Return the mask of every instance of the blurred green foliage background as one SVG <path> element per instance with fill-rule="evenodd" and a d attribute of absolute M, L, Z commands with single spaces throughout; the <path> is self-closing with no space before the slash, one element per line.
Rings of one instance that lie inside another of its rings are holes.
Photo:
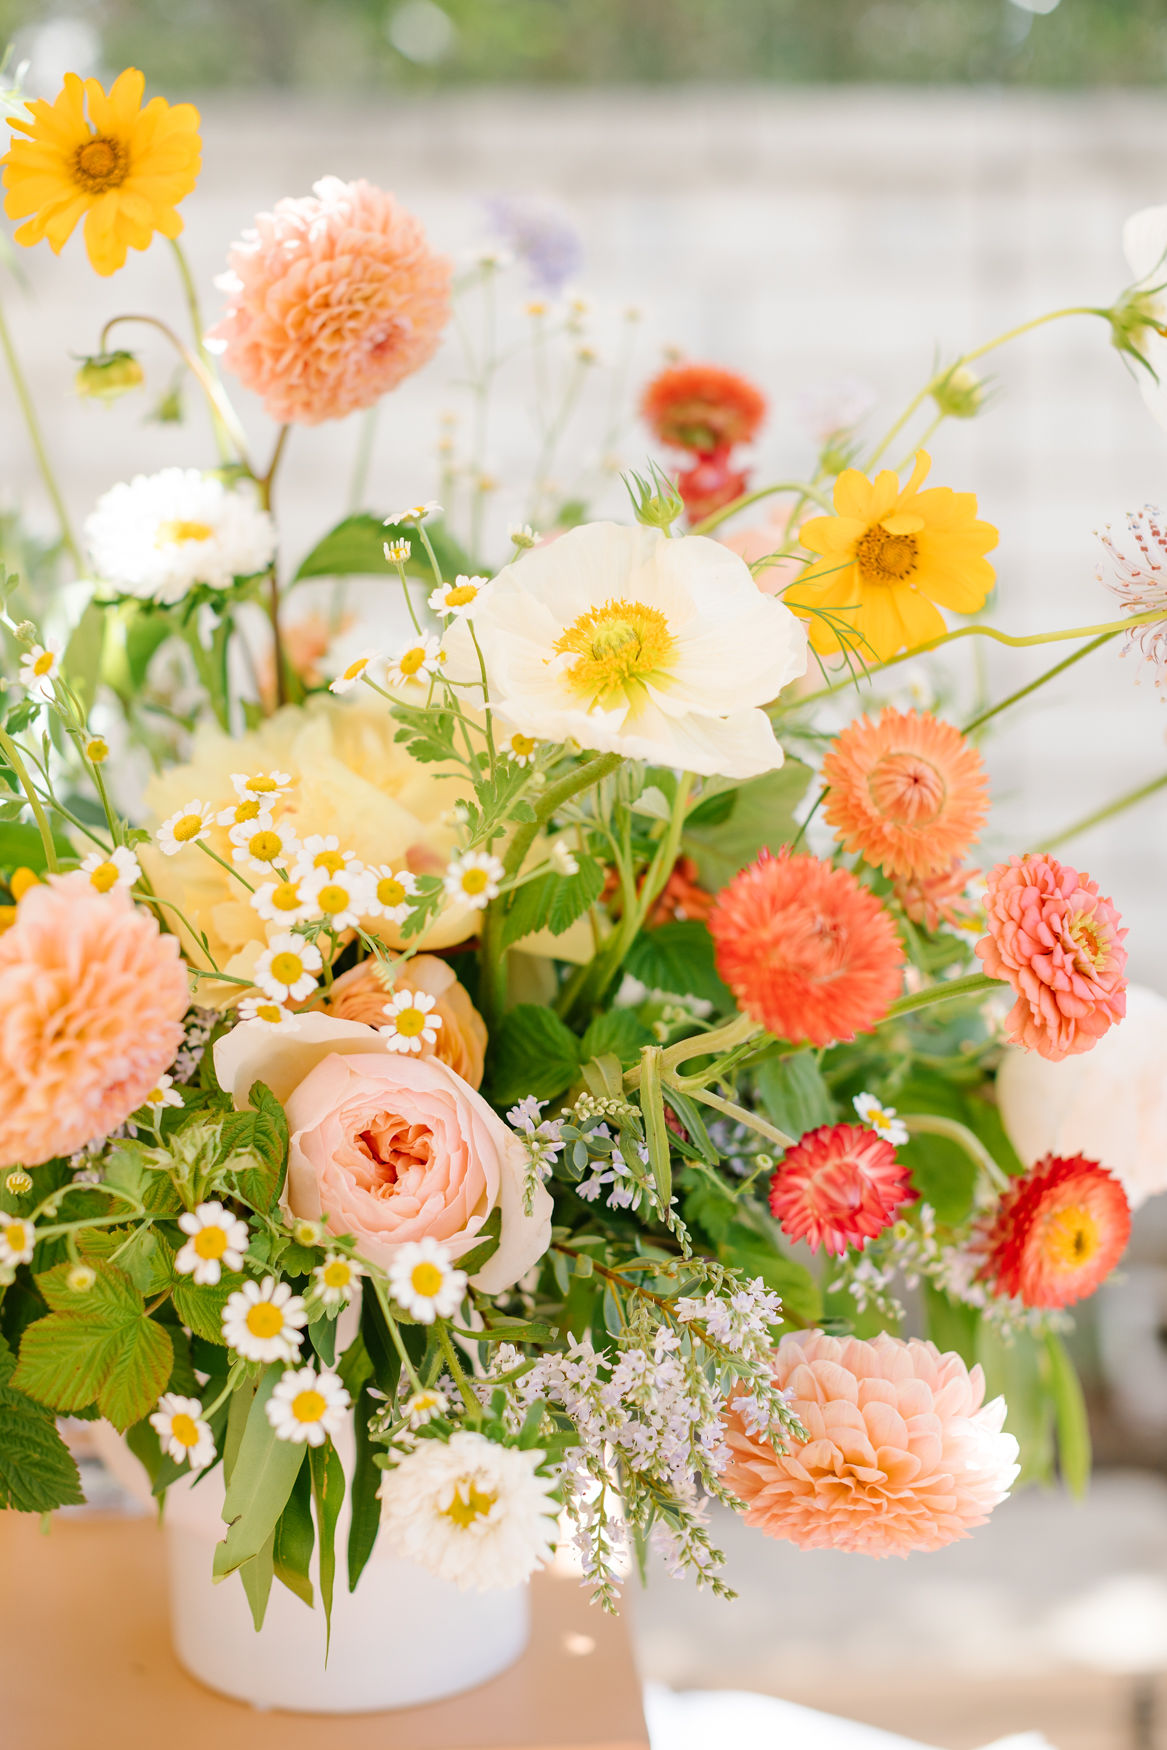
<path fill-rule="evenodd" d="M 95 69 L 142 66 L 152 86 L 172 94 L 218 87 L 290 86 L 322 90 L 424 89 L 472 83 L 607 84 L 691 81 L 1017 83 L 1058 87 L 1159 84 L 1167 75 L 1167 0 L 439 0 L 154 0 L 0 0 L 0 42 L 15 38 L 18 52 L 40 60 L 37 45 L 89 40 Z"/>

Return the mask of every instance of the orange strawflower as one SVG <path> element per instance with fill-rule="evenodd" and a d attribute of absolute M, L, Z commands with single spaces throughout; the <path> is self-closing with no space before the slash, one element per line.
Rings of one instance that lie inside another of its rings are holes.
<path fill-rule="evenodd" d="M 875 896 L 849 871 L 809 855 L 784 852 L 776 857 L 764 851 L 758 860 L 739 873 L 719 895 L 709 919 L 719 973 L 744 1011 L 779 1038 L 825 1046 L 876 1026 L 900 991 L 903 951 L 891 917 Z"/>
<path fill-rule="evenodd" d="M 1128 1242 L 1131 1224 L 1129 1203 L 1121 1184 L 1106 1168 L 1081 1156 L 1062 1158 L 1048 1154 L 1008 1188 L 982 1242 L 987 1255 L 979 1278 L 991 1283 L 998 1294 L 1017 1297 L 1030 1307 L 1062 1308 L 1091 1295 L 1116 1265 Z"/>
<path fill-rule="evenodd" d="M 764 395 L 746 379 L 717 365 L 689 363 L 665 368 L 646 386 L 641 403 L 641 415 L 660 442 L 705 457 L 737 443 L 750 443 L 768 411 Z"/>
<path fill-rule="evenodd" d="M 855 721 L 834 740 L 823 763 L 822 776 L 827 789 L 823 814 L 842 846 L 892 876 L 928 877 L 950 869 L 976 838 L 988 811 L 987 784 L 980 754 L 954 726 L 917 711 L 903 713 L 888 706 L 874 724 L 866 716 Z"/>

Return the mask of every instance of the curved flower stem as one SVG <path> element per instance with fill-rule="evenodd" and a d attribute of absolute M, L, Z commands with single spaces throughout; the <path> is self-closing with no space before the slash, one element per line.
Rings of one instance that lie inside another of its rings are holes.
<path fill-rule="evenodd" d="M 49 496 L 58 524 L 61 540 L 71 559 L 78 575 L 82 575 L 85 569 L 81 551 L 73 532 L 68 512 L 51 466 L 33 400 L 18 359 L 3 310 L 0 305 L 0 347 L 3 351 L 42 481 Z"/>
<path fill-rule="evenodd" d="M 277 708 L 288 702 L 288 668 L 283 645 L 280 618 L 280 592 L 277 557 L 273 557 L 269 572 L 269 591 L 268 614 L 272 632 L 276 701 Z M 275 478 L 292 427 L 286 423 L 280 427 L 267 473 L 257 480 L 260 502 L 263 509 L 270 512 Z"/>
<path fill-rule="evenodd" d="M 240 464 L 255 479 L 247 453 L 246 438 L 239 420 L 222 387 L 201 357 L 194 353 L 166 323 L 150 315 L 135 313 L 127 313 L 110 318 L 101 329 L 99 345 L 103 351 L 107 349 L 109 335 L 117 325 L 128 322 L 136 322 L 151 326 L 164 335 L 175 349 L 204 392 L 212 419 L 218 432 L 220 421 L 223 430 L 229 437 Z"/>
<path fill-rule="evenodd" d="M 1114 630 L 1103 633 L 1023 687 L 978 714 L 963 726 L 962 732 L 967 735 L 984 725 L 996 715 L 1024 698 L 1108 642 L 1118 634 Z"/>
<path fill-rule="evenodd" d="M 376 1298 L 392 1340 L 400 1358 L 403 1367 L 416 1391 L 422 1390 L 422 1382 L 404 1344 L 396 1319 L 389 1307 L 385 1284 L 376 1276 L 370 1273 L 369 1279 L 372 1284 Z M 475 1409 L 480 1408 L 475 1401 Z"/>
<path fill-rule="evenodd" d="M 1001 982 L 984 974 L 971 974 L 961 978 L 942 981 L 897 999 L 888 1010 L 883 1021 L 894 1019 L 947 1000 L 978 994 L 1000 988 Z"/>
<path fill-rule="evenodd" d="M 19 781 L 35 819 L 42 842 L 47 868 L 50 872 L 56 872 L 59 867 L 51 828 L 41 800 L 25 766 L 18 746 L 5 730 L 0 729 L 0 749 Z"/>
<path fill-rule="evenodd" d="M 1068 840 L 1113 817 L 1167 786 L 1167 772 L 1127 793 L 1111 803 L 1077 821 L 1034 846 L 1034 851 L 1045 852 L 1054 849 Z"/>
<path fill-rule="evenodd" d="M 185 252 L 177 239 L 170 239 L 171 246 L 177 265 L 190 320 L 195 348 L 208 377 L 214 381 L 221 397 L 225 397 L 204 338 L 204 329 L 197 289 Z M 231 436 L 216 399 L 212 399 L 210 407 L 213 431 L 221 461 L 226 462 L 230 460 Z"/>
<path fill-rule="evenodd" d="M 752 491 L 711 513 L 696 524 L 688 531 L 692 535 L 706 535 L 747 507 L 765 498 L 785 492 L 798 494 L 802 500 L 809 498 L 828 512 L 833 510 L 833 502 L 813 485 L 806 482 L 797 481 L 793 482 L 780 482 Z"/>
<path fill-rule="evenodd" d="M 711 1093 L 707 1089 L 685 1082 L 682 1089 L 693 1099 L 716 1110 L 725 1116 L 765 1137 L 785 1150 L 794 1146 L 797 1139 L 790 1136 L 755 1113 L 733 1102 Z"/>
<path fill-rule="evenodd" d="M 704 1086 L 706 1077 L 680 1078 L 673 1075 L 681 1064 L 696 1057 L 727 1053 L 764 1032 L 761 1026 L 747 1015 L 738 1014 L 721 1026 L 705 1033 L 694 1035 L 662 1050 L 660 1056 L 661 1076 L 674 1079 L 681 1091 L 690 1092 L 694 1086 Z M 627 1087 L 636 1088 L 640 1085 L 641 1071 L 639 1063 L 627 1071 L 624 1079 Z M 708 1079 L 716 1079 L 717 1071 L 712 1071 Z"/>
<path fill-rule="evenodd" d="M 986 1175 L 997 1191 L 1008 1189 L 1009 1177 L 993 1158 L 975 1134 L 958 1121 L 936 1114 L 908 1114 L 902 1120 L 911 1135 L 930 1134 L 940 1136 L 958 1145 Z"/>

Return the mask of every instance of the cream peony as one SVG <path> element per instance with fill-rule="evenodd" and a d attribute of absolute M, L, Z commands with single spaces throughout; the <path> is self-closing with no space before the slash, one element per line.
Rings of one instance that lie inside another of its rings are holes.
<path fill-rule="evenodd" d="M 803 626 L 781 602 L 760 593 L 744 561 L 719 542 L 697 537 L 670 539 L 659 530 L 597 522 L 573 529 L 550 545 L 527 552 L 499 574 L 474 610 L 473 627 L 484 656 L 492 706 L 514 728 L 541 741 L 575 739 L 581 746 L 742 781 L 782 765 L 783 753 L 763 708 L 806 669 L 806 636 Z M 467 625 L 460 620 L 445 635 L 449 675 L 462 682 L 479 678 L 478 660 Z"/>
<path fill-rule="evenodd" d="M 1150 1196 L 1167 1191 L 1167 999 L 1143 986 L 1128 986 L 1126 1014 L 1121 1028 L 1106 1033 L 1085 1055 L 1053 1062 L 1027 1050 L 1009 1049 L 1003 1060 L 996 1082 L 1001 1116 L 1011 1141 L 1027 1167 L 1049 1153 L 1066 1158 L 1082 1155 L 1107 1167 L 1122 1184 L 1133 1209 Z"/>
<path fill-rule="evenodd" d="M 471 1278 L 474 1286 L 494 1295 L 514 1284 L 543 1256 L 550 1242 L 552 1201 L 544 1186 L 535 1189 L 529 1216 L 523 1210 L 527 1160 L 526 1149 L 475 1090 L 439 1059 L 397 1056 L 362 1023 L 307 1012 L 292 1032 L 244 1022 L 216 1043 L 213 1061 L 221 1084 L 243 1110 L 253 1083 L 263 1081 L 286 1109 L 291 1135 L 284 1207 L 294 1219 L 326 1220 L 331 1232 L 354 1235 L 362 1258 L 387 1269 L 400 1245 L 429 1237 L 441 1242 L 454 1262 L 478 1244 L 481 1230 L 496 1207 L 501 1210 L 501 1241 L 493 1256 Z"/>

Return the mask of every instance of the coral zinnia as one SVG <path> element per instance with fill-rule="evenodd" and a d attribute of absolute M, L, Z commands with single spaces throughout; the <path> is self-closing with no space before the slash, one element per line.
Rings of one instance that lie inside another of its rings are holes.
<path fill-rule="evenodd" d="M 983 555 L 997 544 L 997 529 L 976 519 L 976 496 L 943 488 L 919 490 L 931 466 L 927 453 L 919 451 L 908 483 L 901 489 L 895 472 L 882 470 L 873 482 L 853 468 L 839 475 L 834 492 L 835 516 L 809 519 L 799 532 L 803 545 L 821 557 L 786 596 L 790 608 L 810 618 L 810 639 L 820 654 L 838 651 L 846 640 L 857 644 L 861 657 L 882 661 L 943 634 L 947 627 L 935 603 L 966 615 L 982 607 L 994 582 L 994 570 Z"/>
<path fill-rule="evenodd" d="M 666 368 L 647 385 L 641 403 L 642 416 L 660 442 L 704 456 L 753 439 L 766 414 L 766 400 L 751 382 L 719 366 L 692 362 Z"/>
<path fill-rule="evenodd" d="M 865 717 L 854 721 L 832 742 L 823 764 L 822 777 L 827 788 L 824 815 L 840 843 L 889 875 L 928 876 L 947 869 L 968 850 L 987 814 L 986 782 L 981 756 L 958 730 L 927 713 L 898 711 L 888 706 L 875 724 Z"/>
<path fill-rule="evenodd" d="M 985 905 L 988 934 L 975 947 L 987 975 L 1010 983 L 1018 998 L 1006 1021 L 1012 1040 L 1054 1061 L 1087 1049 L 1125 1014 L 1125 937 L 1116 908 L 1089 877 L 1047 855 L 1030 854 L 995 867 L 988 876 Z"/>
<path fill-rule="evenodd" d="M 9 126 L 28 137 L 15 139 L 3 161 L 7 217 L 28 220 L 15 233 L 16 242 L 30 246 L 46 238 L 58 254 L 84 214 L 84 243 L 93 268 L 108 277 L 124 265 L 128 248 L 146 250 L 156 231 L 174 240 L 184 227 L 175 207 L 195 186 L 201 161 L 198 110 L 188 102 L 174 106 L 156 96 L 143 109 L 144 75 L 135 68 L 121 72 L 107 95 L 98 80 L 66 73 L 63 89 L 52 104 L 36 98 L 26 104 L 30 120 L 10 115 Z"/>
<path fill-rule="evenodd" d="M 271 417 L 312 426 L 369 406 L 428 361 L 437 348 L 450 313 L 451 262 L 430 249 L 419 221 L 385 192 L 362 180 L 350 184 L 330 176 L 314 184 L 314 196 L 280 201 L 229 252 L 228 309 L 210 336 L 222 342 L 224 363 L 261 397 Z"/>
<path fill-rule="evenodd" d="M 889 913 L 852 873 L 812 856 L 781 853 L 777 858 L 764 851 L 757 861 L 739 873 L 720 894 L 708 924 L 715 943 L 718 970 L 744 1011 L 780 1038 L 823 1046 L 875 1027 L 899 992 L 903 951 Z"/>
<path fill-rule="evenodd" d="M 937 1549 L 969 1534 L 1007 1494 L 1018 1473 L 1016 1439 L 1003 1431 L 1004 1399 L 983 1405 L 985 1382 L 979 1365 L 969 1370 L 958 1354 L 942 1354 L 931 1342 L 900 1340 L 885 1332 L 868 1341 L 811 1331 L 786 1334 L 773 1355 L 773 1378 L 810 1437 L 780 1453 L 732 1407 L 725 1414 L 726 1437 L 733 1458 L 722 1479 L 746 1505 L 745 1522 L 805 1549 L 832 1548 L 879 1557 Z"/>
<path fill-rule="evenodd" d="M 841 1124 L 817 1128 L 803 1135 L 796 1146 L 787 1151 L 771 1179 L 769 1206 L 787 1236 L 804 1241 L 816 1252 L 822 1245 L 827 1252 L 840 1257 L 849 1246 L 861 1251 L 867 1241 L 881 1234 L 904 1204 L 916 1200 L 907 1168 L 899 1165 L 893 1145 L 865 1125 Z"/>
<path fill-rule="evenodd" d="M 134 905 L 123 887 L 99 895 L 85 874 L 78 872 L 29 887 L 18 904 L 16 924 L 0 938 L 0 1166 L 37 1164 L 73 1152 L 122 1123 L 145 1100 L 183 1042 L 181 1019 L 189 1004 L 189 982 L 174 936 L 161 934 L 154 918 Z"/>
<path fill-rule="evenodd" d="M 979 1278 L 992 1283 L 998 1294 L 1018 1297 L 1029 1307 L 1058 1308 L 1071 1305 L 1092 1294 L 1114 1267 L 1127 1245 L 1131 1226 L 1129 1202 L 1119 1181 L 1102 1166 L 1081 1156 L 1063 1158 L 1048 1154 L 1003 1194 L 996 1217 L 982 1239 L 987 1256 Z"/>

